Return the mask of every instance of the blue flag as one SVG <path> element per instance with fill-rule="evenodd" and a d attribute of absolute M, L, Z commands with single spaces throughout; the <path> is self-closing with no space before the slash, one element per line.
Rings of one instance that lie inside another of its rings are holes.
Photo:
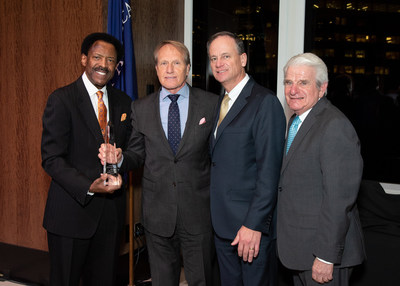
<path fill-rule="evenodd" d="M 112 35 L 122 43 L 124 48 L 124 55 L 119 64 L 116 72 L 112 81 L 112 84 L 117 88 L 125 92 L 134 100 L 138 98 L 137 85 L 136 70 L 132 32 L 131 9 L 130 0 L 108 0 L 108 33 Z"/>

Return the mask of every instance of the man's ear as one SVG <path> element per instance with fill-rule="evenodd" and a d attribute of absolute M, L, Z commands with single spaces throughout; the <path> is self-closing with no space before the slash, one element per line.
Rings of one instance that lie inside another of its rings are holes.
<path fill-rule="evenodd" d="M 321 85 L 319 93 L 319 98 L 321 98 L 326 94 L 328 85 L 328 82 L 325 82 Z"/>
<path fill-rule="evenodd" d="M 84 54 L 82 54 L 81 57 L 81 62 L 82 66 L 86 67 L 87 63 L 87 56 Z"/>
<path fill-rule="evenodd" d="M 241 63 L 242 67 L 246 67 L 247 63 L 247 55 L 248 54 L 244 53 L 239 56 L 240 58 Z"/>

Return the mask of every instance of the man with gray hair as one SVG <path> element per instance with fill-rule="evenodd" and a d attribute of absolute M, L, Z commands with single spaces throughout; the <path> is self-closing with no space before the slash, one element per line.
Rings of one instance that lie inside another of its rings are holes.
<path fill-rule="evenodd" d="M 356 202 L 363 169 L 363 163 L 360 153 L 360 143 L 352 124 L 325 96 L 328 84 L 328 74 L 326 65 L 320 58 L 310 52 L 292 57 L 284 68 L 284 79 L 285 95 L 288 106 L 295 113 L 290 120 L 282 165 L 278 197 L 277 245 L 279 258 L 285 267 L 293 270 L 294 285 L 348 285 L 352 267 L 361 263 L 365 256 L 362 232 Z"/>
<path fill-rule="evenodd" d="M 189 51 L 183 43 L 171 40 L 166 40 L 159 43 L 154 52 L 155 67 L 161 88 L 157 91 L 132 103 L 132 133 L 127 147 L 122 154 L 119 149 L 118 161 L 124 171 L 144 166 L 142 182 L 142 203 L 141 220 L 144 226 L 153 286 L 179 286 L 181 269 L 181 256 L 183 261 L 185 277 L 189 285 L 202 286 L 212 286 L 219 285 L 214 244 L 210 213 L 210 162 L 208 141 L 213 127 L 214 116 L 219 96 L 200 89 L 191 87 L 186 81 L 191 66 Z M 105 153 L 102 147 L 99 157 L 104 159 Z"/>

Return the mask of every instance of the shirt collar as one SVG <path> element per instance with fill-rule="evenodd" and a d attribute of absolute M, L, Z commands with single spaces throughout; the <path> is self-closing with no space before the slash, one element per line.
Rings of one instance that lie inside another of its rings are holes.
<path fill-rule="evenodd" d="M 244 78 L 229 92 L 229 97 L 232 101 L 233 102 L 235 101 L 250 78 L 247 73 L 246 73 Z"/>
<path fill-rule="evenodd" d="M 185 82 L 185 85 L 177 92 L 175 93 L 180 95 L 180 97 L 187 98 L 189 97 L 189 88 L 187 84 Z M 160 98 L 161 100 L 165 100 L 166 97 L 170 94 L 171 94 L 168 90 L 163 87 L 162 86 L 160 93 Z"/>
<path fill-rule="evenodd" d="M 311 111 L 312 109 L 315 105 L 313 107 L 306 111 L 301 115 L 299 115 L 299 117 L 302 123 L 303 122 L 304 122 L 305 119 Z M 319 98 L 317 102 L 318 104 L 318 101 L 322 98 Z"/>
<path fill-rule="evenodd" d="M 90 96 L 94 94 L 96 94 L 97 90 L 98 91 L 100 90 L 95 86 L 91 83 L 86 74 L 86 72 L 84 72 L 82 76 L 82 79 L 86 89 L 88 92 Z M 106 94 L 107 90 L 105 85 L 102 89 L 100 89 L 103 93 L 104 94 Z"/>

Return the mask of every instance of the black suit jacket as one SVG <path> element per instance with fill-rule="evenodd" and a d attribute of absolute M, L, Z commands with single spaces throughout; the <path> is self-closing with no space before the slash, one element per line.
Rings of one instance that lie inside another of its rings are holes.
<path fill-rule="evenodd" d="M 350 267 L 361 263 L 365 256 L 362 231 L 356 204 L 363 168 L 363 164 L 360 152 L 360 145 L 356 132 L 348 119 L 323 96 L 314 106 L 300 127 L 287 154 L 283 160 L 279 187 L 278 204 L 278 218 L 277 237 L 278 253 L 281 261 L 288 268 L 298 270 L 311 270 L 315 257 L 334 263 L 336 267 Z"/>
<path fill-rule="evenodd" d="M 128 147 L 123 154 L 124 158 L 121 169 L 125 170 L 140 167 L 144 164 L 142 202 L 142 221 L 146 230 L 157 235 L 168 237 L 174 233 L 178 215 L 186 230 L 192 234 L 204 233 L 211 230 L 209 193 L 210 165 L 208 140 L 211 133 L 218 96 L 195 88 L 190 88 L 188 115 L 185 129 L 176 155 L 173 154 L 161 124 L 159 101 L 159 91 L 132 103 L 132 122 L 133 130 Z"/>
<path fill-rule="evenodd" d="M 98 150 L 101 144 L 104 143 L 98 121 L 87 91 L 81 78 L 67 86 L 58 89 L 49 96 L 43 117 L 43 130 L 41 147 L 42 155 L 42 165 L 45 170 L 52 178 L 45 210 L 43 225 L 51 233 L 74 238 L 90 238 L 94 233 L 102 213 L 104 202 L 113 203 L 117 209 L 119 223 L 123 223 L 125 218 L 125 193 L 121 190 L 116 191 L 113 195 L 87 195 L 90 186 L 95 179 L 99 177 L 102 170 L 102 166 L 98 157 Z M 115 139 L 118 147 L 124 148 L 131 132 L 131 126 L 129 121 L 131 99 L 124 93 L 108 85 L 107 90 L 109 102 L 109 117 L 114 126 Z"/>

